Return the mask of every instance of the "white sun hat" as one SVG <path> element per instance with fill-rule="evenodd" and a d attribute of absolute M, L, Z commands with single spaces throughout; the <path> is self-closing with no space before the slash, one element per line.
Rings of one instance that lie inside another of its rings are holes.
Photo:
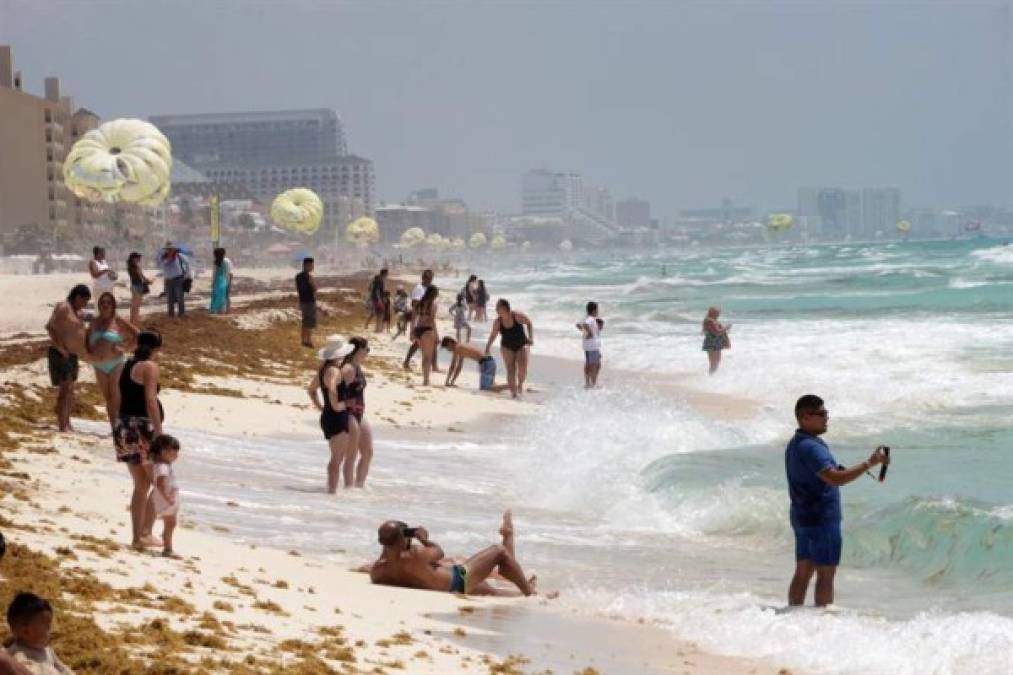
<path fill-rule="evenodd" d="M 355 345 L 351 344 L 344 336 L 335 334 L 327 337 L 325 347 L 317 352 L 320 359 L 325 361 L 343 357 L 351 353 L 355 349 Z"/>

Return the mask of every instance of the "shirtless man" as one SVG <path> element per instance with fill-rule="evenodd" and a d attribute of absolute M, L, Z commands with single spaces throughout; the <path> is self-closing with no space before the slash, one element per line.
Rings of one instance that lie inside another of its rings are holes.
<path fill-rule="evenodd" d="M 85 325 L 81 314 L 91 298 L 91 291 L 82 283 L 72 289 L 66 301 L 57 304 L 46 326 L 51 343 L 47 353 L 49 372 L 52 386 L 58 388 L 55 410 L 60 432 L 73 431 L 70 420 L 74 396 L 74 386 L 78 376 L 79 357 L 86 354 L 85 339 Z"/>
<path fill-rule="evenodd" d="M 514 555 L 514 535 L 510 511 L 505 511 L 501 527 L 502 543 L 488 547 L 461 563 L 447 563 L 441 546 L 429 540 L 428 532 L 423 527 L 411 528 L 401 521 L 386 521 L 378 528 L 378 540 L 383 548 L 381 555 L 372 565 L 369 571 L 372 582 L 376 584 L 473 595 L 532 595 L 536 593 L 535 577 L 527 578 Z M 494 572 L 515 585 L 518 591 L 497 590 L 486 581 Z M 412 545 L 411 538 L 418 539 L 419 545 Z"/>
<path fill-rule="evenodd" d="M 441 346 L 452 353 L 453 357 L 448 370 L 445 386 L 450 387 L 456 386 L 455 382 L 460 374 L 465 359 L 472 359 L 478 363 L 480 376 L 479 387 L 481 391 L 500 392 L 509 388 L 509 384 L 495 385 L 496 364 L 495 359 L 490 355 L 483 354 L 480 350 L 469 345 L 459 343 L 454 339 L 448 336 L 441 341 Z"/>

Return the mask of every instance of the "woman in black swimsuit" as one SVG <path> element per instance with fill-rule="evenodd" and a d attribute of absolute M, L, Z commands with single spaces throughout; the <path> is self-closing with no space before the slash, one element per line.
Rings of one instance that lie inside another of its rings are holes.
<path fill-rule="evenodd" d="M 347 447 L 343 469 L 345 486 L 350 488 L 354 477 L 354 487 L 364 488 L 373 455 L 373 441 L 371 428 L 364 416 L 365 410 L 365 401 L 364 392 L 366 385 L 366 379 L 362 367 L 368 357 L 370 350 L 367 339 L 360 337 L 352 337 L 349 342 L 354 348 L 341 362 L 341 381 L 338 387 L 338 395 L 350 413 L 348 423 L 353 432 L 354 443 Z M 357 466 L 355 462 L 356 449 L 359 456 Z"/>
<path fill-rule="evenodd" d="M 528 357 L 528 348 L 533 345 L 533 323 L 524 313 L 512 311 L 508 300 L 500 299 L 496 305 L 497 318 L 493 323 L 487 343 L 485 354 L 489 355 L 496 336 L 501 335 L 501 354 L 507 370 L 508 383 L 512 396 L 517 399 L 523 392 L 527 373 Z M 527 325 L 527 332 L 523 329 Z"/>
<path fill-rule="evenodd" d="M 312 402 L 321 411 L 320 425 L 329 446 L 331 456 L 327 468 L 327 491 L 332 494 L 336 493 L 342 466 L 350 452 L 353 460 L 358 440 L 356 435 L 358 427 L 353 428 L 351 423 L 350 406 L 341 395 L 341 388 L 344 384 L 339 360 L 354 352 L 355 346 L 341 336 L 335 335 L 328 337 L 326 346 L 318 352 L 322 365 L 310 383 L 307 390 Z M 351 487 L 350 469 L 346 469 L 346 487 Z M 318 397 L 318 391 L 322 393 L 323 401 Z"/>
<path fill-rule="evenodd" d="M 413 335 L 413 339 L 417 341 L 423 353 L 422 367 L 423 371 L 423 385 L 428 386 L 430 382 L 430 374 L 437 347 L 436 319 L 438 290 L 435 285 L 429 285 L 422 299 L 419 303 Z"/>
<path fill-rule="evenodd" d="M 142 549 L 146 546 L 161 546 L 162 542 L 151 535 L 156 513 L 150 499 L 153 476 L 148 451 L 151 441 L 162 433 L 164 412 L 157 396 L 159 389 L 159 367 L 154 358 L 162 346 L 161 335 L 155 329 L 147 329 L 139 333 L 134 357 L 124 364 L 119 379 L 120 404 L 113 432 L 113 437 L 118 461 L 125 462 L 133 481 L 133 491 L 130 506 L 132 526 L 132 547 Z"/>

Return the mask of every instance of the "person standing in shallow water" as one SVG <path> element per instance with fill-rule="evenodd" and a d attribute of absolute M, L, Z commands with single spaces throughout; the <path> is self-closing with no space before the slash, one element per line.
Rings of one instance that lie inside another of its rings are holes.
<path fill-rule="evenodd" d="M 842 516 L 839 487 L 851 483 L 877 464 L 889 464 L 890 459 L 882 447 L 877 448 L 867 460 L 849 468 L 839 465 L 825 442 L 819 437 L 828 431 L 829 413 L 820 397 L 810 394 L 799 398 L 794 408 L 798 427 L 785 451 L 785 466 L 790 499 L 790 522 L 795 536 L 796 568 L 788 590 L 789 606 L 804 605 L 809 583 L 814 573 L 816 577 L 815 606 L 826 606 L 834 602 L 834 577 L 841 558 L 842 546 L 841 522 Z"/>
<path fill-rule="evenodd" d="M 702 349 L 707 352 L 709 363 L 709 374 L 714 374 L 719 368 L 722 350 L 731 348 L 728 332 L 731 328 L 731 324 L 723 325 L 718 321 L 720 314 L 720 308 L 711 306 L 708 310 L 702 326 L 702 331 L 705 336 Z"/>
<path fill-rule="evenodd" d="M 600 333 L 604 323 L 598 316 L 598 304 L 592 301 L 587 303 L 586 308 L 587 316 L 583 322 L 576 324 L 583 336 L 582 345 L 585 357 L 584 375 L 585 379 L 585 388 L 589 389 L 596 386 L 601 366 L 601 346 Z"/>
<path fill-rule="evenodd" d="M 523 394 L 527 372 L 529 347 L 533 345 L 533 323 L 524 313 L 512 311 L 509 301 L 500 298 L 496 305 L 497 318 L 493 323 L 484 354 L 490 355 L 491 347 L 497 336 L 501 336 L 501 354 L 506 367 L 509 387 L 513 398 L 517 398 Z"/>

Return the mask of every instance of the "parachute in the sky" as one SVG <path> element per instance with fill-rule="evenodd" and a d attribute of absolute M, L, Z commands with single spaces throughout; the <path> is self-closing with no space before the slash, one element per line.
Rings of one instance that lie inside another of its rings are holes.
<path fill-rule="evenodd" d="M 361 247 L 365 247 L 371 244 L 378 242 L 380 238 L 379 227 L 376 221 L 371 218 L 365 217 L 361 217 L 348 224 L 345 235 L 347 241 Z"/>
<path fill-rule="evenodd" d="M 426 241 L 426 235 L 423 229 L 418 227 L 413 227 L 404 231 L 400 237 L 400 245 L 404 248 L 413 248 L 422 244 Z"/>
<path fill-rule="evenodd" d="M 316 233 L 319 228 L 324 209 L 322 201 L 312 190 L 305 188 L 294 188 L 281 193 L 274 199 L 270 211 L 271 218 L 279 226 L 289 231 L 310 235 Z"/>
<path fill-rule="evenodd" d="M 906 220 L 902 220 L 897 223 L 896 227 L 897 231 L 903 235 L 908 234 L 911 230 L 912 226 L 910 222 Z"/>
<path fill-rule="evenodd" d="M 767 228 L 770 233 L 777 233 L 786 232 L 792 228 L 794 224 L 794 220 L 790 213 L 773 213 L 768 216 Z"/>

